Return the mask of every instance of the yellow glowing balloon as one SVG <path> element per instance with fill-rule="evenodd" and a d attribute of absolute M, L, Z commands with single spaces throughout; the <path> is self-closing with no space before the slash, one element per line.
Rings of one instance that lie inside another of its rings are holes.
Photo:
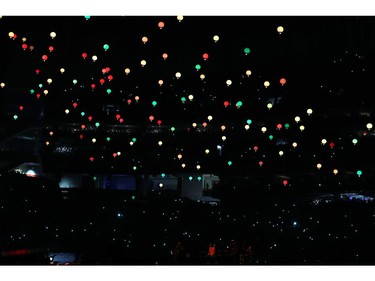
<path fill-rule="evenodd" d="M 127 67 L 124 71 L 127 76 L 130 72 L 130 69 L 128 68 Z"/>
<path fill-rule="evenodd" d="M 334 169 L 333 172 L 336 176 L 338 174 L 338 170 L 336 169 Z"/>
<path fill-rule="evenodd" d="M 24 36 L 22 39 L 22 42 L 26 42 L 27 40 Z"/>
<path fill-rule="evenodd" d="M 3 88 L 5 87 L 5 83 L 2 82 L 0 85 L 2 89 Z"/>
<path fill-rule="evenodd" d="M 183 19 L 183 16 L 182 15 L 178 15 L 177 18 L 177 19 L 180 23 Z"/>
<path fill-rule="evenodd" d="M 322 165 L 322 164 L 319 163 L 316 165 L 318 169 L 321 169 Z"/>
<path fill-rule="evenodd" d="M 209 149 L 206 149 L 205 152 L 207 154 L 209 154 L 210 150 L 209 152 Z"/>
<path fill-rule="evenodd" d="M 267 106 L 268 109 L 271 109 L 273 107 L 272 103 L 268 103 Z"/>
<path fill-rule="evenodd" d="M 246 75 L 249 77 L 252 73 L 250 70 L 246 70 Z"/>
<path fill-rule="evenodd" d="M 195 129 L 197 127 L 197 123 L 194 122 L 192 125 Z"/>
<path fill-rule="evenodd" d="M 164 82 L 162 81 L 164 80 L 159 80 L 158 82 L 159 86 L 162 86 Z"/>
<path fill-rule="evenodd" d="M 284 28 L 282 26 L 278 26 L 277 29 L 277 31 L 280 35 L 284 30 Z"/>
<path fill-rule="evenodd" d="M 305 128 L 302 124 L 299 128 L 301 131 L 301 132 L 305 130 Z"/>
<path fill-rule="evenodd" d="M 219 41 L 219 36 L 218 35 L 214 35 L 213 38 L 213 39 L 215 43 Z"/>
<path fill-rule="evenodd" d="M 143 68 L 146 64 L 146 60 L 142 60 L 140 63 Z"/>
<path fill-rule="evenodd" d="M 62 69 L 61 67 L 60 72 L 62 75 L 65 71 L 65 69 L 63 68 Z"/>
<path fill-rule="evenodd" d="M 15 34 L 13 33 L 15 32 L 9 32 L 8 35 L 10 38 L 13 38 Z"/>
<path fill-rule="evenodd" d="M 297 146 L 297 142 L 293 142 L 292 145 L 295 149 Z"/>
<path fill-rule="evenodd" d="M 48 84 L 51 84 L 52 83 L 52 79 L 50 78 L 48 78 L 47 81 Z"/>
<path fill-rule="evenodd" d="M 296 116 L 294 119 L 296 123 L 300 122 L 300 120 L 301 120 L 299 116 Z"/>
<path fill-rule="evenodd" d="M 205 75 L 203 74 L 201 74 L 200 77 L 201 80 L 204 80 L 205 79 Z"/>
<path fill-rule="evenodd" d="M 270 86 L 270 82 L 269 81 L 265 81 L 264 84 L 265 88 L 269 87 Z"/>
<path fill-rule="evenodd" d="M 178 154 L 177 157 L 180 161 L 182 158 L 182 154 Z"/>

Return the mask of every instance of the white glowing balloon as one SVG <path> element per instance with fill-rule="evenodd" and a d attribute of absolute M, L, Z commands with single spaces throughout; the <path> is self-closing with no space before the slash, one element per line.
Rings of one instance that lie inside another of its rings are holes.
<path fill-rule="evenodd" d="M 232 85 L 232 81 L 231 80 L 227 80 L 226 82 L 227 86 L 228 86 Z"/>
<path fill-rule="evenodd" d="M 374 127 L 373 126 L 372 123 L 368 123 L 366 126 L 367 129 L 370 130 Z"/>
<path fill-rule="evenodd" d="M 162 146 L 163 142 L 161 141 L 159 141 L 158 144 L 160 146 Z"/>
<path fill-rule="evenodd" d="M 322 165 L 322 164 L 319 163 L 316 165 L 318 169 L 321 169 Z"/>
<path fill-rule="evenodd" d="M 249 130 L 250 126 L 247 124 L 246 123 L 245 128 L 246 131 Z"/>
<path fill-rule="evenodd" d="M 177 80 L 178 79 L 181 77 L 181 73 L 180 72 L 176 72 L 175 77 L 176 75 Z"/>
<path fill-rule="evenodd" d="M 338 174 L 338 170 L 336 169 L 334 169 L 333 172 L 336 176 Z"/>
<path fill-rule="evenodd" d="M 283 156 L 284 154 L 284 152 L 283 151 L 279 151 L 279 156 Z"/>
<path fill-rule="evenodd" d="M 146 64 L 146 60 L 143 60 L 140 62 L 142 67 L 144 67 Z"/>
<path fill-rule="evenodd" d="M 267 107 L 269 110 L 273 107 L 272 103 L 268 103 L 267 106 Z"/>
<path fill-rule="evenodd" d="M 53 40 L 56 36 L 56 33 L 55 32 L 51 32 L 50 35 L 50 36 Z"/>
<path fill-rule="evenodd" d="M 207 117 L 208 121 L 212 121 L 213 117 L 211 115 Z"/>
<path fill-rule="evenodd" d="M 67 114 L 69 114 L 70 110 L 69 112 L 69 109 L 66 109 L 65 112 Z"/>
<path fill-rule="evenodd" d="M 201 74 L 200 77 L 201 80 L 204 80 L 205 79 L 205 75 L 203 74 Z"/>
<path fill-rule="evenodd" d="M 247 70 L 246 73 L 246 74 L 248 77 L 253 73 L 249 70 Z"/>
<path fill-rule="evenodd" d="M 292 145 L 295 149 L 297 146 L 297 142 L 293 142 Z"/>
<path fill-rule="evenodd" d="M 60 72 L 62 75 L 65 71 L 65 69 L 63 68 L 62 69 L 61 67 Z"/>
<path fill-rule="evenodd" d="M 265 81 L 264 84 L 265 88 L 269 87 L 270 86 L 270 82 L 269 81 Z"/>
<path fill-rule="evenodd" d="M 183 19 L 183 16 L 182 15 L 178 15 L 177 18 L 177 19 L 180 23 Z"/>
<path fill-rule="evenodd" d="M 52 79 L 50 78 L 48 78 L 47 81 L 48 84 L 51 84 L 52 83 Z"/>
<path fill-rule="evenodd" d="M 95 137 L 94 139 L 93 137 L 92 142 L 95 143 L 96 141 Z"/>
<path fill-rule="evenodd" d="M 197 123 L 194 122 L 192 125 L 195 129 L 197 127 Z"/>
<path fill-rule="evenodd" d="M 199 166 L 198 164 L 196 167 L 197 170 L 200 170 L 201 168 L 200 164 Z"/>
<path fill-rule="evenodd" d="M 282 26 L 278 26 L 277 29 L 277 31 L 280 35 L 284 30 L 284 28 Z"/>
<path fill-rule="evenodd" d="M 93 56 L 92 57 L 93 62 L 94 62 L 99 58 L 95 55 Z"/>
<path fill-rule="evenodd" d="M 2 89 L 3 88 L 5 87 L 5 83 L 2 82 L 0 85 Z"/>
<path fill-rule="evenodd" d="M 305 128 L 302 124 L 299 128 L 300 128 L 301 132 L 305 130 Z"/>
<path fill-rule="evenodd" d="M 188 98 L 191 102 L 194 98 L 194 96 L 190 94 L 188 97 Z"/>
<path fill-rule="evenodd" d="M 308 108 L 310 109 L 307 109 L 307 113 L 309 116 L 313 113 L 312 109 Z"/>
<path fill-rule="evenodd" d="M 322 145 L 324 145 L 328 142 L 327 141 L 326 139 L 322 139 L 321 141 Z"/>
<path fill-rule="evenodd" d="M 219 36 L 218 35 L 214 35 L 213 38 L 213 39 L 215 43 L 219 41 Z"/>
<path fill-rule="evenodd" d="M 209 149 L 206 149 L 205 152 L 207 154 L 209 154 L 210 150 L 209 152 Z"/>
<path fill-rule="evenodd" d="M 261 130 L 264 134 L 267 130 L 267 128 L 266 127 L 262 127 Z"/>
<path fill-rule="evenodd" d="M 294 119 L 296 123 L 300 122 L 300 120 L 301 120 L 299 116 L 296 116 Z"/>
<path fill-rule="evenodd" d="M 226 140 L 226 136 L 222 136 L 222 140 L 225 141 Z"/>

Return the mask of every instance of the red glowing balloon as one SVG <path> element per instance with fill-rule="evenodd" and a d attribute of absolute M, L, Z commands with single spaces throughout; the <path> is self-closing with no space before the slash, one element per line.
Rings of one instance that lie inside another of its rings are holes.
<path fill-rule="evenodd" d="M 206 53 L 203 54 L 203 58 L 204 60 L 208 59 L 209 55 Z"/>
<path fill-rule="evenodd" d="M 107 73 L 110 71 L 110 67 L 106 67 L 105 69 Z"/>
<path fill-rule="evenodd" d="M 28 48 L 28 45 L 26 44 L 22 44 L 22 47 L 24 50 Z"/>
<path fill-rule="evenodd" d="M 36 74 L 39 74 L 41 72 L 39 71 L 41 70 L 37 69 L 35 70 Z"/>
<path fill-rule="evenodd" d="M 43 55 L 42 57 L 43 61 L 45 61 L 49 58 L 48 57 L 47 55 Z"/>
<path fill-rule="evenodd" d="M 82 53 L 83 60 L 84 59 L 86 59 L 87 55 L 88 57 L 87 53 L 83 52 L 85 53 Z"/>
<path fill-rule="evenodd" d="M 84 138 L 83 134 L 80 134 L 79 138 L 80 136 L 80 139 L 82 139 Z"/>
<path fill-rule="evenodd" d="M 88 116 L 88 120 L 91 121 L 92 121 L 93 117 L 92 116 Z"/>
<path fill-rule="evenodd" d="M 73 104 L 74 109 L 75 108 L 79 105 L 75 102 Z"/>
<path fill-rule="evenodd" d="M 106 69 L 104 67 L 102 70 L 103 75 L 104 74 L 106 73 Z"/>
<path fill-rule="evenodd" d="M 86 127 L 83 123 L 81 126 L 81 129 L 85 129 Z"/>
<path fill-rule="evenodd" d="M 123 123 L 124 121 L 123 117 L 122 119 L 121 117 L 119 120 L 120 123 Z"/>
<path fill-rule="evenodd" d="M 51 46 L 48 48 L 51 53 L 54 49 L 54 48 L 55 47 Z"/>
<path fill-rule="evenodd" d="M 163 123 L 161 122 L 163 121 L 159 120 L 157 121 L 158 125 L 161 125 Z"/>
<path fill-rule="evenodd" d="M 117 157 L 117 153 L 113 153 L 112 155 L 115 159 Z"/>
<path fill-rule="evenodd" d="M 165 25 L 164 22 L 160 22 L 159 21 L 158 26 L 161 30 L 164 26 Z"/>
<path fill-rule="evenodd" d="M 228 107 L 229 106 L 229 102 L 227 101 L 225 101 L 224 104 L 225 107 Z"/>
<path fill-rule="evenodd" d="M 110 75 L 107 77 L 109 81 L 113 80 L 113 76 L 111 75 Z"/>
<path fill-rule="evenodd" d="M 121 118 L 120 114 L 117 114 L 116 117 L 117 121 L 118 120 Z"/>
<path fill-rule="evenodd" d="M 36 93 L 36 97 L 39 99 L 41 95 L 38 93 L 37 95 Z"/>
<path fill-rule="evenodd" d="M 281 85 L 284 85 L 286 83 L 286 79 L 285 78 L 281 78 L 280 81 Z"/>
<path fill-rule="evenodd" d="M 129 99 L 127 101 L 128 105 L 130 105 L 132 101 L 133 100 Z"/>
<path fill-rule="evenodd" d="M 96 86 L 95 84 L 91 84 L 91 88 L 94 90 Z"/>
<path fill-rule="evenodd" d="M 332 149 L 335 145 L 334 142 L 330 142 L 330 144 L 329 144 Z"/>
<path fill-rule="evenodd" d="M 278 123 L 280 124 L 277 124 L 277 129 L 281 129 L 282 128 L 282 124 Z"/>
<path fill-rule="evenodd" d="M 288 183 L 288 181 L 287 180 L 283 180 L 283 182 L 282 182 L 285 187 Z"/>
<path fill-rule="evenodd" d="M 256 153 L 259 148 L 258 146 L 254 146 L 253 148 Z"/>
<path fill-rule="evenodd" d="M 150 115 L 152 116 L 149 116 L 149 120 L 152 122 L 154 120 L 154 116 Z"/>
<path fill-rule="evenodd" d="M 89 158 L 92 163 L 94 161 L 94 157 L 91 157 Z"/>
<path fill-rule="evenodd" d="M 105 82 L 105 81 L 103 78 L 99 80 L 99 81 L 102 86 Z"/>
<path fill-rule="evenodd" d="M 260 167 L 261 166 L 264 164 L 263 161 L 259 161 L 258 163 Z"/>

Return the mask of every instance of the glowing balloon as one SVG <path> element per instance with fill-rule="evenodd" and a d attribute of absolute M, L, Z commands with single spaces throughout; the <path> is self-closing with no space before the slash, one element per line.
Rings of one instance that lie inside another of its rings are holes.
<path fill-rule="evenodd" d="M 124 71 L 127 76 L 130 72 L 130 69 L 128 68 L 127 67 Z"/>
<path fill-rule="evenodd" d="M 245 122 L 249 125 L 253 122 L 251 121 L 253 120 L 249 119 Z"/>
<path fill-rule="evenodd" d="M 277 31 L 280 35 L 284 30 L 284 28 L 282 26 L 278 26 L 277 29 Z"/>
<path fill-rule="evenodd" d="M 207 53 L 204 53 L 202 56 L 204 60 L 207 60 L 209 56 Z"/>
<path fill-rule="evenodd" d="M 106 91 L 108 95 L 112 92 L 111 89 L 107 89 L 107 91 Z"/>
<path fill-rule="evenodd" d="M 99 81 L 102 86 L 105 82 L 105 81 L 102 77 Z"/>
<path fill-rule="evenodd" d="M 280 124 L 276 124 L 278 125 L 276 126 L 279 131 L 282 127 L 282 124 L 278 123 Z"/>
<path fill-rule="evenodd" d="M 84 16 L 86 20 L 90 19 L 90 16 Z"/>
<path fill-rule="evenodd" d="M 209 152 L 209 149 L 206 149 L 205 152 L 207 154 L 209 154 L 210 150 Z"/>
<path fill-rule="evenodd" d="M 226 128 L 226 126 L 224 125 L 223 126 L 222 124 L 221 129 L 223 132 Z"/>
<path fill-rule="evenodd" d="M 108 44 L 104 44 L 103 47 L 103 48 L 106 52 L 109 48 L 109 45 Z"/>
<path fill-rule="evenodd" d="M 259 161 L 258 164 L 261 168 L 262 167 L 264 163 L 263 161 Z"/>
<path fill-rule="evenodd" d="M 51 46 L 48 48 L 51 53 L 54 49 L 54 48 L 55 47 Z"/>
<path fill-rule="evenodd" d="M 188 97 L 188 98 L 191 102 L 194 98 L 194 97 L 191 93 Z"/>
<path fill-rule="evenodd" d="M 27 49 L 28 45 L 26 44 L 22 44 L 22 47 L 24 50 Z"/>
<path fill-rule="evenodd" d="M 148 41 L 148 38 L 145 36 L 143 38 L 142 36 L 142 41 L 145 45 Z"/>
<path fill-rule="evenodd" d="M 15 121 L 16 120 L 18 119 L 18 115 L 14 115 L 13 117 Z"/>
<path fill-rule="evenodd" d="M 279 156 L 283 156 L 284 154 L 284 152 L 283 151 L 279 151 Z"/>
<path fill-rule="evenodd" d="M 264 134 L 267 130 L 267 128 L 266 127 L 262 127 L 261 130 Z"/>
<path fill-rule="evenodd" d="M 49 58 L 48 57 L 47 55 L 43 55 L 42 57 L 43 61 L 45 61 Z"/>
<path fill-rule="evenodd" d="M 168 54 L 167 53 L 163 53 L 162 56 L 162 57 L 165 61 L 168 57 Z"/>
<path fill-rule="evenodd" d="M 321 142 L 322 145 L 324 145 L 328 142 L 327 141 L 326 139 L 322 139 Z"/>
<path fill-rule="evenodd" d="M 316 165 L 318 169 L 321 169 L 322 165 L 322 164 L 319 163 Z"/>
<path fill-rule="evenodd" d="M 197 64 L 195 67 L 197 71 L 201 69 L 201 65 Z"/>
<path fill-rule="evenodd" d="M 29 49 L 31 50 L 29 51 L 33 51 L 34 50 L 34 46 L 32 45 L 30 45 Z"/>
<path fill-rule="evenodd" d="M 56 33 L 55 32 L 51 32 L 50 35 L 50 36 L 53 40 L 56 36 Z"/>
<path fill-rule="evenodd" d="M 362 172 L 363 171 L 359 170 L 356 172 L 358 176 L 359 178 L 362 174 Z"/>
<path fill-rule="evenodd" d="M 152 101 L 152 105 L 154 108 L 157 104 L 157 102 L 156 101 Z"/>
<path fill-rule="evenodd" d="M 98 59 L 96 55 L 92 56 L 93 63 L 94 62 Z"/>
<path fill-rule="evenodd" d="M 202 124 L 204 128 L 207 126 L 207 122 L 203 122 L 203 124 Z"/>
<path fill-rule="evenodd" d="M 228 161 L 227 163 L 229 167 L 230 166 L 232 165 L 232 161 Z"/>
<path fill-rule="evenodd" d="M 177 20 L 180 22 L 183 20 L 183 16 L 182 15 L 178 15 L 180 16 L 177 16 Z"/>
<path fill-rule="evenodd" d="M 157 123 L 159 126 L 163 123 L 162 122 L 161 120 L 158 120 Z"/>
<path fill-rule="evenodd" d="M 280 81 L 280 83 L 283 87 L 286 82 L 286 79 L 285 78 L 281 78 Z"/>
<path fill-rule="evenodd" d="M 213 117 L 211 115 L 207 117 L 208 121 L 212 121 Z"/>
<path fill-rule="evenodd" d="M 269 81 L 265 81 L 264 84 L 265 88 L 269 87 L 270 86 L 270 82 Z"/>
<path fill-rule="evenodd" d="M 5 83 L 2 82 L 0 85 L 2 89 L 3 88 L 5 87 Z"/>
<path fill-rule="evenodd" d="M 297 147 L 297 143 L 295 142 L 292 143 L 293 148 L 296 148 Z"/>
<path fill-rule="evenodd" d="M 198 164 L 196 167 L 197 170 L 200 170 L 201 168 L 200 164 L 199 166 Z"/>
<path fill-rule="evenodd" d="M 138 102 L 140 98 L 139 96 L 135 96 L 135 98 L 134 98 L 136 102 Z"/>
<path fill-rule="evenodd" d="M 338 170 L 336 169 L 334 169 L 333 172 L 336 176 L 338 174 Z"/>
<path fill-rule="evenodd" d="M 15 34 L 13 33 L 15 32 L 9 32 L 8 35 L 10 38 L 13 38 Z"/>
<path fill-rule="evenodd" d="M 197 127 L 197 123 L 194 122 L 192 125 L 195 129 Z"/>
<path fill-rule="evenodd" d="M 372 123 L 368 123 L 366 126 L 367 129 L 370 130 L 374 127 L 373 126 Z"/>
<path fill-rule="evenodd" d="M 296 123 L 300 122 L 300 120 L 301 120 L 299 116 L 296 116 L 294 119 Z"/>
<path fill-rule="evenodd" d="M 358 142 L 358 140 L 357 139 L 353 139 L 352 142 L 355 146 Z"/>
<path fill-rule="evenodd" d="M 52 83 L 52 79 L 50 78 L 48 78 L 47 81 L 48 84 L 51 84 Z"/>
<path fill-rule="evenodd" d="M 72 81 L 74 85 L 76 85 L 78 81 L 75 79 Z"/>
<path fill-rule="evenodd" d="M 159 22 L 158 25 L 158 26 L 161 30 L 165 25 L 164 22 Z"/>
<path fill-rule="evenodd" d="M 65 69 L 63 68 L 62 69 L 61 67 L 60 72 L 62 75 L 65 71 Z"/>
<path fill-rule="evenodd" d="M 178 154 L 177 157 L 180 161 L 182 157 L 182 154 Z"/>
<path fill-rule="evenodd" d="M 268 103 L 267 106 L 267 107 L 269 110 L 273 107 L 272 103 Z"/>
<path fill-rule="evenodd" d="M 252 73 L 250 70 L 245 70 L 247 71 L 245 72 L 248 78 Z"/>
<path fill-rule="evenodd" d="M 163 142 L 161 141 L 159 141 L 158 144 L 160 146 L 162 146 Z"/>
<path fill-rule="evenodd" d="M 205 79 L 205 75 L 203 74 L 201 74 L 200 77 L 201 80 L 204 80 Z"/>
<path fill-rule="evenodd" d="M 229 86 L 233 83 L 232 82 L 231 80 L 227 80 L 226 82 L 227 86 Z"/>
<path fill-rule="evenodd" d="M 222 141 L 225 141 L 226 140 L 226 136 L 222 136 Z"/>
<path fill-rule="evenodd" d="M 219 36 L 218 35 L 214 35 L 213 38 L 213 39 L 215 43 L 219 41 Z"/>
<path fill-rule="evenodd" d="M 245 48 L 244 51 L 245 55 L 248 55 L 250 53 L 250 49 L 249 48 Z"/>
<path fill-rule="evenodd" d="M 313 113 L 312 109 L 308 108 L 310 109 L 307 109 L 307 113 L 309 116 Z"/>
<path fill-rule="evenodd" d="M 249 130 L 250 126 L 247 124 L 244 126 L 246 131 Z"/>
<path fill-rule="evenodd" d="M 25 108 L 22 106 L 23 105 L 19 106 L 20 111 L 21 111 Z"/>
<path fill-rule="evenodd" d="M 108 75 L 107 79 L 110 81 L 114 80 L 113 79 L 113 75 Z"/>
<path fill-rule="evenodd" d="M 302 131 L 301 132 L 305 130 L 305 126 L 302 125 L 298 128 Z"/>
<path fill-rule="evenodd" d="M 181 77 L 181 73 L 180 72 L 176 72 L 175 77 L 176 75 L 177 80 L 178 79 Z"/>
<path fill-rule="evenodd" d="M 78 104 L 79 103 L 75 102 L 72 104 L 75 109 L 78 105 Z"/>
<path fill-rule="evenodd" d="M 146 60 L 142 60 L 140 63 L 143 68 L 146 64 Z"/>
<path fill-rule="evenodd" d="M 288 182 L 287 180 L 283 180 L 283 182 L 282 182 L 284 186 L 287 186 Z"/>

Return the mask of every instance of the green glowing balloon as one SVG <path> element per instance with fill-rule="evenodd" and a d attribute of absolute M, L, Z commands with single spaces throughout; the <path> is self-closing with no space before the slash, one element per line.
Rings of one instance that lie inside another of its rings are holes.
<path fill-rule="evenodd" d="M 103 47 L 106 52 L 109 48 L 109 45 L 108 44 L 104 44 Z"/>
<path fill-rule="evenodd" d="M 245 48 L 244 51 L 245 55 L 249 54 L 250 52 L 250 48 Z"/>

